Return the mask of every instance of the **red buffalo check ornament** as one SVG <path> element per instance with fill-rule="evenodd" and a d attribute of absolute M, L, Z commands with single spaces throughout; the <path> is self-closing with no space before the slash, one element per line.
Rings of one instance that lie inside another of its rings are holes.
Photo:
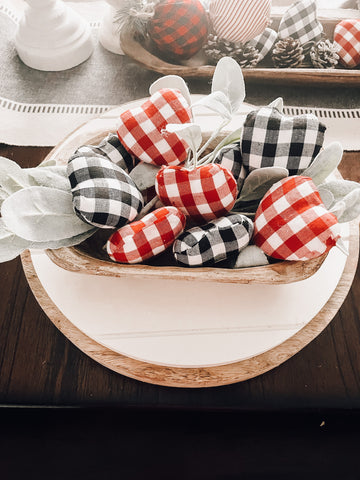
<path fill-rule="evenodd" d="M 360 64 L 360 19 L 354 19 L 352 20 L 344 20 L 337 24 L 334 31 L 334 41 L 338 48 L 338 54 L 340 58 L 340 62 L 346 67 L 353 68 Z"/>
<path fill-rule="evenodd" d="M 175 89 L 163 88 L 155 93 L 139 107 L 124 111 L 120 116 L 120 123 L 117 132 L 120 141 L 127 151 L 139 159 L 145 162 L 157 165 L 178 165 L 185 161 L 188 147 L 185 141 L 180 139 L 175 133 L 169 133 L 164 131 L 167 124 L 181 124 L 191 122 L 192 117 L 189 105 L 179 90 Z"/>
<path fill-rule="evenodd" d="M 237 194 L 237 184 L 235 178 L 229 170 L 219 164 L 208 164 L 190 170 L 186 168 L 177 166 L 173 167 L 165 167 L 161 168 L 157 175 L 155 186 L 157 194 L 164 205 L 173 205 L 195 221 L 200 223 L 204 223 L 216 218 L 226 215 L 231 209 L 235 202 Z"/>
<path fill-rule="evenodd" d="M 121 263 L 135 264 L 146 260 L 165 251 L 183 231 L 186 223 L 186 219 L 183 213 L 174 207 L 162 207 L 148 214 L 141 219 L 125 226 L 116 231 L 109 239 L 106 245 L 108 254 L 112 260 Z"/>
<path fill-rule="evenodd" d="M 267 255 L 278 259 L 302 261 L 318 257 L 332 248 L 340 237 L 340 228 L 336 217 L 326 209 L 311 178 L 302 176 L 293 176 L 284 179 L 273 185 L 263 198 L 256 213 L 254 225 L 255 229 L 254 241 Z"/>

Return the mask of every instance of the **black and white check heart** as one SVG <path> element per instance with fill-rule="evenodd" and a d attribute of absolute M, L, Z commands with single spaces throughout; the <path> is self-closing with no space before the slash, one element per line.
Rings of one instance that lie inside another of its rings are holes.
<path fill-rule="evenodd" d="M 258 50 L 258 62 L 262 61 L 265 57 L 272 49 L 278 38 L 278 35 L 276 31 L 270 28 L 266 28 L 262 33 L 253 39 L 248 42 L 247 41 L 247 45 L 252 47 Z"/>
<path fill-rule="evenodd" d="M 82 156 L 75 155 L 69 160 L 67 170 L 73 197 L 73 207 L 78 217 L 85 222 L 100 228 L 119 228 L 135 219 L 143 206 L 143 198 L 130 176 L 121 168 L 108 159 L 100 155 Z"/>
<path fill-rule="evenodd" d="M 242 155 L 244 167 L 249 171 L 259 168 L 276 166 L 285 168 L 289 171 L 289 175 L 295 175 L 300 174 L 308 167 L 319 152 L 323 144 L 326 127 L 312 114 L 306 114 L 292 117 L 283 115 L 276 107 L 267 106 L 249 113 L 244 123 L 242 143 Z"/>
<path fill-rule="evenodd" d="M 300 0 L 289 7 L 282 18 L 278 30 L 278 35 L 280 39 L 291 37 L 295 39 L 298 39 L 303 46 L 312 42 L 316 43 L 321 40 L 323 32 L 323 27 L 317 18 L 317 9 L 316 0 Z"/>

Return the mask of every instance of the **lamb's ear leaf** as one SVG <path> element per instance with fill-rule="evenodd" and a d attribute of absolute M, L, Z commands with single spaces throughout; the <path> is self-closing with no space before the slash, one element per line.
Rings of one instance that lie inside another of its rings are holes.
<path fill-rule="evenodd" d="M 44 167 L 29 168 L 23 171 L 27 174 L 32 186 L 43 186 L 53 188 L 70 192 L 71 188 L 67 173 L 67 166 L 48 166 Z"/>
<path fill-rule="evenodd" d="M 313 161 L 311 165 L 302 172 L 302 175 L 305 176 L 311 177 L 315 185 L 319 185 L 323 183 L 330 174 L 337 168 L 341 161 L 343 154 L 343 149 L 342 145 L 338 142 L 333 142 L 323 149 L 316 157 Z"/>
<path fill-rule="evenodd" d="M 59 239 L 61 240 L 42 242 L 31 242 L 28 248 L 33 249 L 39 249 L 43 250 L 48 249 L 55 249 L 77 245 L 89 238 L 99 229 L 93 226 L 93 228 L 83 233 L 67 238 Z"/>
<path fill-rule="evenodd" d="M 278 97 L 268 105 L 268 106 L 272 108 L 276 108 L 280 113 L 283 113 L 284 105 L 283 99 L 282 97 Z"/>
<path fill-rule="evenodd" d="M 232 116 L 232 108 L 229 100 L 227 96 L 221 91 L 215 91 L 210 94 L 206 96 L 195 102 L 192 106 L 193 109 L 198 106 L 202 106 L 207 108 L 214 112 L 219 114 L 222 118 L 226 119 L 231 120 Z"/>
<path fill-rule="evenodd" d="M 333 204 L 334 204 L 335 200 L 334 196 L 331 191 L 326 188 L 326 184 L 323 184 L 318 187 L 318 191 L 320 195 L 321 199 L 323 203 L 327 209 L 330 209 Z"/>
<path fill-rule="evenodd" d="M 6 227 L 18 236 L 32 242 L 42 242 L 55 241 L 79 235 L 92 229 L 95 227 L 85 223 L 77 217 L 73 210 L 71 193 L 60 190 L 43 187 L 34 186 L 23 189 L 16 192 L 10 196 L 3 202 L 1 212 Z"/>
<path fill-rule="evenodd" d="M 56 166 L 56 161 L 53 159 L 46 159 L 46 158 L 37 166 L 40 167 L 45 167 Z"/>
<path fill-rule="evenodd" d="M 195 155 L 202 142 L 202 137 L 201 128 L 199 125 L 192 123 L 188 123 L 184 124 L 166 124 L 166 131 L 170 133 L 174 133 L 180 138 L 185 141 Z"/>
<path fill-rule="evenodd" d="M 212 85 L 211 92 L 221 91 L 226 95 L 230 102 L 232 109 L 232 113 L 235 113 L 239 109 L 245 98 L 246 92 L 244 78 L 240 65 L 231 57 L 224 57 L 219 60 L 216 66 L 212 81 Z"/>
<path fill-rule="evenodd" d="M 318 186 L 318 190 L 325 190 L 330 191 L 334 198 L 334 202 L 337 202 L 341 200 L 351 192 L 355 190 L 360 188 L 360 184 L 357 182 L 348 180 L 340 179 L 331 180 L 321 184 Z"/>
<path fill-rule="evenodd" d="M 234 268 L 243 268 L 250 267 L 261 266 L 269 264 L 269 262 L 264 252 L 260 248 L 255 245 L 249 245 L 242 249 L 237 258 Z"/>
<path fill-rule="evenodd" d="M 191 98 L 189 89 L 186 83 L 182 77 L 175 75 L 168 75 L 160 78 L 151 84 L 149 91 L 150 95 L 152 95 L 161 89 L 165 88 L 178 89 L 186 100 L 189 106 L 191 105 Z"/>
<path fill-rule="evenodd" d="M 249 202 L 261 199 L 267 192 L 273 184 L 288 176 L 289 172 L 286 168 L 273 166 L 274 167 L 264 167 L 251 171 L 244 181 L 244 183 L 238 199 L 241 202 Z"/>
<path fill-rule="evenodd" d="M 338 202 L 332 207 L 330 211 L 337 217 L 339 223 L 349 222 L 359 217 L 360 213 L 360 189 L 355 189 Z"/>
<path fill-rule="evenodd" d="M 9 261 L 15 258 L 22 253 L 25 249 L 29 248 L 30 242 L 19 237 L 9 230 L 7 228 L 2 218 L 0 218 L 0 263 L 4 262 Z"/>
<path fill-rule="evenodd" d="M 159 171 L 160 167 L 155 165 L 143 162 L 141 162 L 133 168 L 129 174 L 139 190 L 142 192 L 147 189 L 155 185 L 156 176 Z"/>
<path fill-rule="evenodd" d="M 17 163 L 4 157 L 0 157 L 0 184 L 3 190 L 9 194 L 11 194 L 17 191 L 27 187 L 31 185 L 28 178 L 26 174 Z"/>

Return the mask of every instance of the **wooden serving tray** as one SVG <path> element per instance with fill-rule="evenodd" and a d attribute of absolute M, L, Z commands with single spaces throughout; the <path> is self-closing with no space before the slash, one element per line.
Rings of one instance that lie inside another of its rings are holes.
<path fill-rule="evenodd" d="M 257 82 L 270 82 L 280 84 L 307 85 L 321 85 L 328 86 L 340 85 L 347 86 L 360 86 L 360 69 L 347 69 L 340 66 L 334 69 L 298 68 L 278 68 L 263 66 L 243 69 L 243 74 L 246 81 Z M 163 60 L 139 43 L 129 34 L 121 33 L 121 45 L 123 52 L 146 69 L 155 71 L 164 75 L 177 75 L 187 78 L 212 78 L 215 68 L 211 65 L 207 65 L 205 57 L 194 58 L 182 64 L 174 64 Z M 351 9 L 319 10 L 318 17 L 323 26 L 326 36 L 332 40 L 335 26 L 342 20 L 360 18 L 360 11 Z M 277 30 L 281 18 L 288 7 L 272 7 L 272 29 Z"/>
<path fill-rule="evenodd" d="M 321 266 L 328 254 L 325 254 L 318 258 L 302 262 L 284 261 L 264 266 L 238 269 L 233 269 L 216 267 L 188 268 L 176 266 L 171 254 L 167 252 L 154 258 L 148 264 L 128 265 L 115 263 L 108 258 L 102 248 L 113 231 L 105 229 L 99 232 L 78 246 L 61 248 L 56 250 L 47 250 L 47 254 L 54 263 L 67 270 L 94 275 L 100 275 L 114 277 L 132 276 L 146 278 L 157 278 L 191 280 L 226 283 L 255 284 L 284 284 L 303 280 L 313 275 Z M 107 135 L 110 131 L 114 132 L 114 126 L 121 111 L 141 105 L 145 98 L 129 103 L 108 112 L 103 116 L 87 123 L 72 133 L 52 150 L 45 160 L 55 160 L 57 164 L 65 164 L 73 152 L 81 145 L 95 145 Z M 210 114 L 204 109 L 195 112 L 195 122 L 201 125 L 204 138 L 208 138 L 215 125 L 219 120 L 218 116 Z M 245 115 L 255 107 L 245 104 L 230 124 L 228 132 L 239 127 Z"/>

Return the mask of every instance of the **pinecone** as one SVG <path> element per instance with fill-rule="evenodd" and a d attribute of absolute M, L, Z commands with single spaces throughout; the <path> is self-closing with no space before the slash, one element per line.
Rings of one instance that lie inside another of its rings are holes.
<path fill-rule="evenodd" d="M 275 44 L 272 51 L 272 59 L 275 67 L 280 68 L 295 68 L 301 65 L 304 59 L 303 48 L 300 43 L 300 41 L 291 37 L 286 37 L 288 38 L 278 40 Z"/>
<path fill-rule="evenodd" d="M 310 53 L 310 58 L 312 63 L 315 68 L 334 68 L 338 64 L 339 56 L 337 52 L 338 51 L 338 47 L 328 39 L 319 42 L 311 48 Z"/>
<path fill-rule="evenodd" d="M 211 63 L 216 64 L 222 57 L 227 56 L 231 57 L 240 64 L 241 68 L 253 68 L 259 61 L 259 50 L 247 44 L 237 43 L 232 42 L 222 39 L 215 35 L 211 34 L 208 37 L 207 42 L 203 48 L 207 57 Z"/>

